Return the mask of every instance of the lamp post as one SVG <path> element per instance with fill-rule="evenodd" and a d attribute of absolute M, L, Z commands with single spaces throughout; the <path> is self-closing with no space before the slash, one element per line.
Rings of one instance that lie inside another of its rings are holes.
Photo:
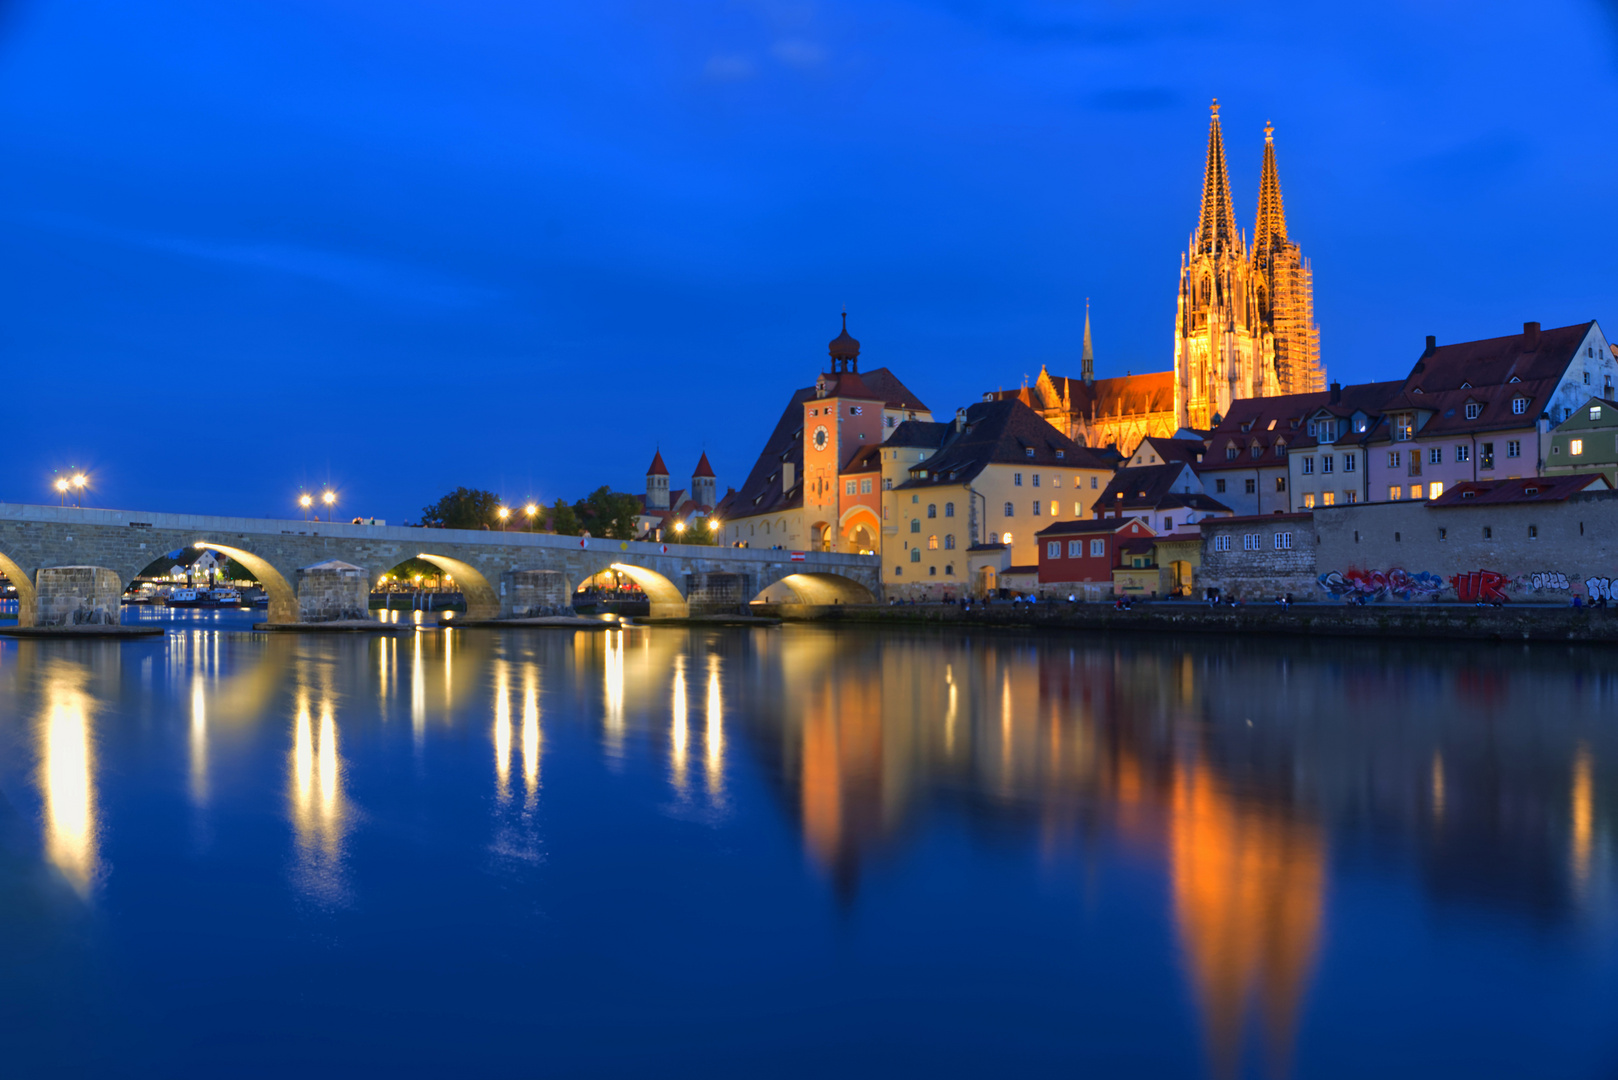
<path fill-rule="evenodd" d="M 306 493 L 301 495 L 298 501 L 304 511 L 306 523 L 309 520 L 310 512 L 314 502 L 313 497 Z"/>
<path fill-rule="evenodd" d="M 82 500 L 83 492 L 87 484 L 87 476 L 82 472 L 76 472 L 72 478 L 72 483 L 75 489 L 76 505 L 82 508 Z"/>
<path fill-rule="evenodd" d="M 528 517 L 528 531 L 533 532 L 539 508 L 536 503 L 530 502 L 525 506 L 524 511 Z"/>
<path fill-rule="evenodd" d="M 69 487 L 69 481 L 65 478 L 58 478 L 54 485 L 59 494 L 59 505 L 65 506 L 65 501 Z"/>
<path fill-rule="evenodd" d="M 322 495 L 322 500 L 325 504 L 328 512 L 328 523 L 331 523 L 333 519 L 333 510 L 336 499 L 336 493 L 328 488 Z"/>
<path fill-rule="evenodd" d="M 496 513 L 501 525 L 501 531 L 507 531 L 507 524 L 510 514 L 510 509 L 504 506 L 497 507 Z"/>

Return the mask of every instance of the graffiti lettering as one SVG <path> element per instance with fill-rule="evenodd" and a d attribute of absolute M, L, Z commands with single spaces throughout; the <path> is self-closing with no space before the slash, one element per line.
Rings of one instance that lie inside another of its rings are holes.
<path fill-rule="evenodd" d="M 1615 579 L 1599 577 L 1591 577 L 1586 580 L 1585 584 L 1589 598 L 1593 600 L 1598 599 L 1614 600 L 1618 598 L 1618 584 Z"/>
<path fill-rule="evenodd" d="M 1496 572 L 1483 570 L 1467 574 L 1458 574 L 1450 579 L 1459 599 L 1463 602 L 1501 603 L 1509 600 L 1502 588 L 1507 582 L 1507 577 Z"/>
<path fill-rule="evenodd" d="M 1446 587 L 1439 575 L 1428 572 L 1411 573 L 1396 567 L 1384 572 L 1352 569 L 1340 572 L 1336 571 L 1321 574 L 1317 579 L 1318 586 L 1331 596 L 1379 600 L 1391 595 L 1407 600 L 1432 597 L 1444 591 Z"/>
<path fill-rule="evenodd" d="M 1532 588 L 1537 591 L 1547 589 L 1566 591 L 1569 589 L 1569 583 L 1565 574 L 1554 572 L 1532 573 L 1530 580 Z"/>

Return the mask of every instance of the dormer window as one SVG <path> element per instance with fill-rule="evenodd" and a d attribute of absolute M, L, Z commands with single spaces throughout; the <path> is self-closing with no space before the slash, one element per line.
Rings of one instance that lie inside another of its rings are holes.
<path fill-rule="evenodd" d="M 1526 398 L 1520 396 L 1514 398 L 1512 402 L 1512 411 L 1514 415 L 1522 415 L 1526 413 L 1528 401 Z"/>
<path fill-rule="evenodd" d="M 1599 421 L 1601 418 L 1601 406 L 1591 406 L 1589 410 L 1589 419 L 1592 421 Z"/>
<path fill-rule="evenodd" d="M 1035 454 L 1034 448 L 1030 447 L 1025 449 L 1025 457 L 1029 458 L 1033 458 Z"/>
<path fill-rule="evenodd" d="M 1263 447 L 1256 443 L 1251 447 L 1251 454 L 1254 459 L 1262 457 Z"/>
<path fill-rule="evenodd" d="M 1274 449 L 1276 457 L 1284 457 L 1286 452 L 1285 444 L 1277 443 Z"/>
<path fill-rule="evenodd" d="M 1474 420 L 1478 419 L 1481 412 L 1481 404 L 1476 402 L 1468 402 L 1465 407 L 1466 420 Z"/>
<path fill-rule="evenodd" d="M 1055 451 L 1055 455 L 1058 460 L 1063 460 L 1065 456 L 1065 452 L 1059 449 Z"/>
<path fill-rule="evenodd" d="M 1227 460 L 1235 460 L 1238 455 L 1238 448 L 1234 445 L 1227 446 L 1226 456 Z"/>
<path fill-rule="evenodd" d="M 1411 439 L 1413 432 L 1412 418 L 1410 414 L 1400 414 L 1394 417 L 1394 441 L 1407 441 Z"/>
<path fill-rule="evenodd" d="M 1524 494 L 1527 496 L 1537 496 L 1540 490 L 1536 487 L 1529 487 L 1524 490 Z"/>
<path fill-rule="evenodd" d="M 1462 381 L 1464 382 L 1460 385 L 1460 389 L 1466 389 L 1468 390 L 1472 388 L 1472 384 Z"/>

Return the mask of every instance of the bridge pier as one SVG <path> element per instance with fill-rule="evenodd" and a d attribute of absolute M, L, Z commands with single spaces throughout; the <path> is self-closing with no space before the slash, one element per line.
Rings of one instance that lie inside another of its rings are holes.
<path fill-rule="evenodd" d="M 564 572 L 549 570 L 519 570 L 502 573 L 500 584 L 501 618 L 522 618 L 553 615 L 572 614 L 570 584 Z"/>
<path fill-rule="evenodd" d="M 298 570 L 297 577 L 298 617 L 301 622 L 313 623 L 343 620 L 369 620 L 370 581 L 367 570 L 335 559 Z"/>
<path fill-rule="evenodd" d="M 687 610 L 690 616 L 745 613 L 752 598 L 758 590 L 754 588 L 754 579 L 750 573 L 710 572 L 690 572 L 686 576 L 686 590 Z"/>
<path fill-rule="evenodd" d="M 56 566 L 41 568 L 37 573 L 32 626 L 117 625 L 120 621 L 123 583 L 119 574 L 108 568 L 93 566 Z M 19 625 L 29 625 L 19 616 Z"/>

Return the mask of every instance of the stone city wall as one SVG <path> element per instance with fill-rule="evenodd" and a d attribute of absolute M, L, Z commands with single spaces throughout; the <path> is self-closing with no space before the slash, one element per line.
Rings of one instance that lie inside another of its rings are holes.
<path fill-rule="evenodd" d="M 1270 600 L 1290 593 L 1297 600 L 1319 599 L 1315 526 L 1310 514 L 1286 514 L 1243 518 L 1206 518 L 1200 523 L 1203 541 L 1200 566 L 1195 570 L 1193 596 L 1202 597 L 1217 589 L 1216 595 L 1247 600 Z"/>
<path fill-rule="evenodd" d="M 1316 593 L 1323 596 L 1393 602 L 1459 601 L 1468 603 L 1543 602 L 1570 604 L 1573 597 L 1618 599 L 1618 492 L 1587 492 L 1559 502 L 1433 507 L 1421 502 L 1387 503 L 1316 509 Z"/>

